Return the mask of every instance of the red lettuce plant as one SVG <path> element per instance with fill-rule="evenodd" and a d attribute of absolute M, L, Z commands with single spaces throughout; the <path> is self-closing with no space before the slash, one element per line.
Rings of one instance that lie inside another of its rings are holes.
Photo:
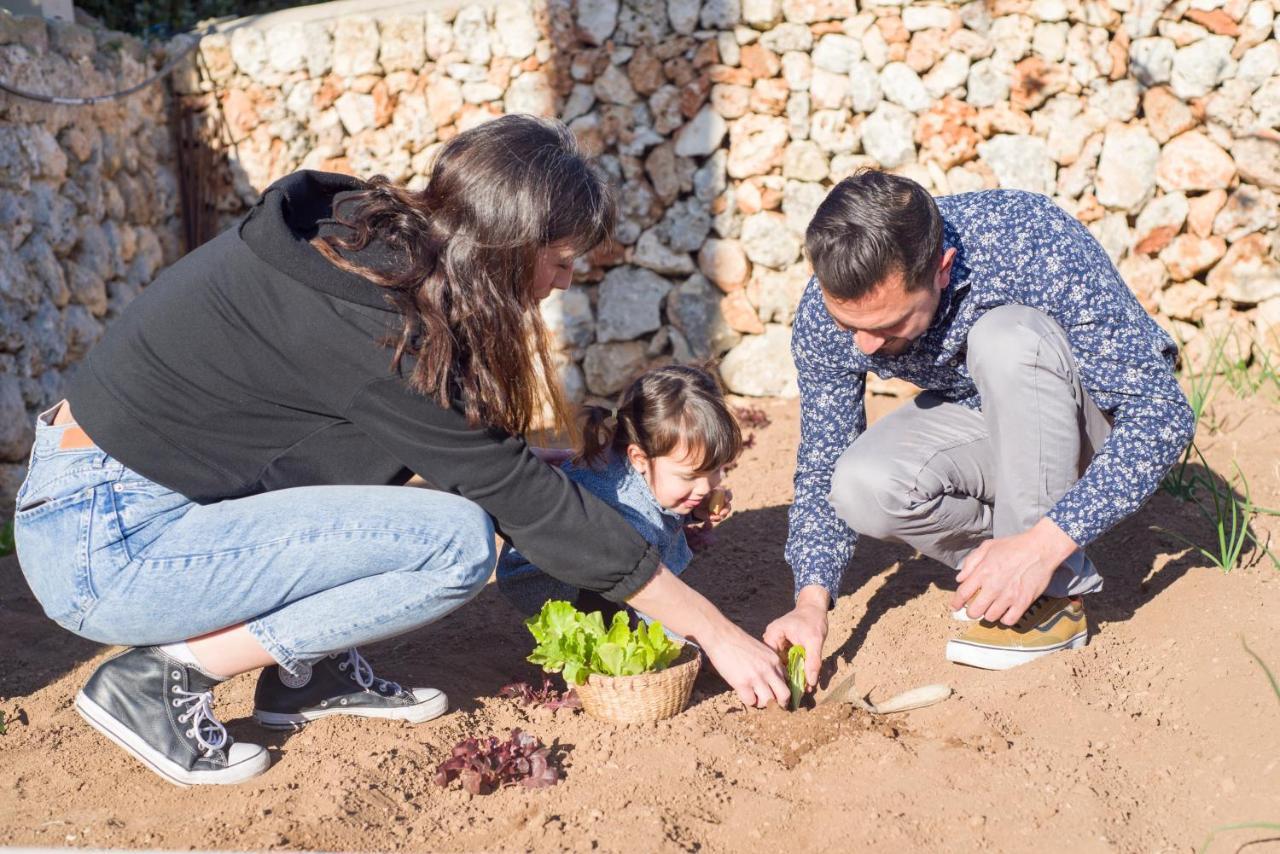
<path fill-rule="evenodd" d="M 501 742 L 493 735 L 483 739 L 469 738 L 462 740 L 452 749 L 450 758 L 438 765 L 433 781 L 444 788 L 457 778 L 465 790 L 474 795 L 487 794 L 502 786 L 517 785 L 527 788 L 540 788 L 554 785 L 561 779 L 560 772 L 550 765 L 549 749 L 534 736 L 514 727 L 508 740 Z"/>
<path fill-rule="evenodd" d="M 544 676 L 541 689 L 536 689 L 526 681 L 517 681 L 503 687 L 498 694 L 502 697 L 521 700 L 524 705 L 545 708 L 555 711 L 562 708 L 581 709 L 581 702 L 576 692 L 572 689 L 562 692 L 556 689 L 549 676 Z"/>

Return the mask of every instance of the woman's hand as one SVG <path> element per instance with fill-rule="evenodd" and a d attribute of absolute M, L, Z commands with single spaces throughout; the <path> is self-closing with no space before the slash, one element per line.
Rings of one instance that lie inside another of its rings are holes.
<path fill-rule="evenodd" d="M 764 633 L 764 641 L 780 656 L 784 656 L 790 645 L 804 646 L 806 683 L 810 690 L 816 688 L 823 656 L 823 650 L 828 631 L 828 621 L 827 617 L 829 596 L 824 587 L 810 584 L 801 590 L 794 609 L 770 623 Z"/>
<path fill-rule="evenodd" d="M 705 652 L 715 668 L 746 705 L 762 707 L 772 700 L 782 706 L 789 702 L 790 694 L 780 660 L 775 652 L 728 620 L 711 602 L 685 584 L 665 566 L 661 566 L 648 583 L 627 601 L 632 607 L 658 620 L 671 631 L 694 640 Z"/>
<path fill-rule="evenodd" d="M 784 709 L 790 701 L 790 692 L 780 660 L 776 652 L 727 621 L 723 632 L 713 632 L 697 639 L 712 664 L 720 675 L 736 692 L 744 705 L 764 708 L 771 700 Z"/>

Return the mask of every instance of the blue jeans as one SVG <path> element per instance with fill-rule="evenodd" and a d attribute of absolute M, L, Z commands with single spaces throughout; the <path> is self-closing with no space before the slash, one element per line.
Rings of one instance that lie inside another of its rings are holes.
<path fill-rule="evenodd" d="M 286 671 L 333 652 L 398 635 L 434 621 L 475 596 L 486 583 L 495 562 L 494 530 L 487 514 L 475 503 L 451 494 L 404 486 L 319 486 L 292 488 L 202 506 L 136 473 L 96 447 L 59 449 L 66 426 L 51 426 L 56 407 L 40 416 L 28 475 L 18 493 L 15 532 L 18 557 L 30 587 L 50 618 L 74 633 L 99 642 L 135 646 L 176 642 L 242 623 Z"/>

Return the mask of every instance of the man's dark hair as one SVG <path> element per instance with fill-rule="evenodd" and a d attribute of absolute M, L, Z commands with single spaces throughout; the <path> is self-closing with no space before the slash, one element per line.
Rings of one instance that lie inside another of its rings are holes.
<path fill-rule="evenodd" d="M 911 179 L 865 168 L 836 185 L 822 202 L 806 231 L 806 249 L 822 289 L 836 300 L 858 300 L 867 295 L 889 276 L 902 273 L 907 291 L 927 287 L 940 259 L 942 246 L 942 220 L 932 196 L 919 184 Z"/>

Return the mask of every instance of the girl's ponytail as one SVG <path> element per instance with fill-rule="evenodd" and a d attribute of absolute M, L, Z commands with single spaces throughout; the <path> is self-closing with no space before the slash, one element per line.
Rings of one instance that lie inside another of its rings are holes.
<path fill-rule="evenodd" d="M 618 411 L 599 406 L 587 406 L 583 408 L 581 438 L 581 449 L 575 461 L 590 467 L 600 460 L 608 449 L 614 444 L 618 431 Z"/>

